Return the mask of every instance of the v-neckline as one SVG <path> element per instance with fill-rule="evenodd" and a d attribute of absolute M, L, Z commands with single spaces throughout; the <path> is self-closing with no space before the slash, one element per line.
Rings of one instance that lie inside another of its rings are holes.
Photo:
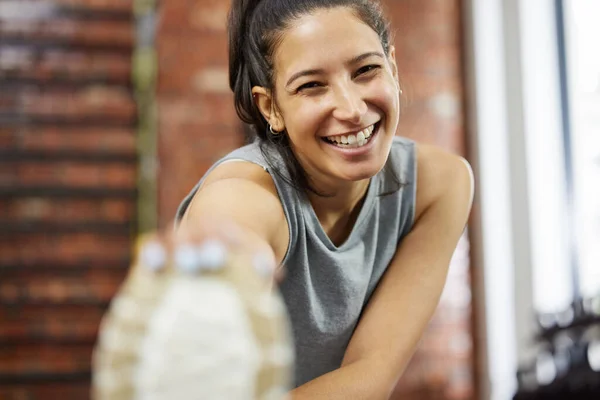
<path fill-rule="evenodd" d="M 359 213 L 349 234 L 342 244 L 336 246 L 325 231 L 315 212 L 311 202 L 306 194 L 303 195 L 303 204 L 302 209 L 305 216 L 310 222 L 312 224 L 317 235 L 325 246 L 332 251 L 342 251 L 352 246 L 360 235 L 359 230 L 361 226 L 368 217 L 374 203 L 373 198 L 375 195 L 375 182 L 379 175 L 379 173 L 370 179 Z"/>

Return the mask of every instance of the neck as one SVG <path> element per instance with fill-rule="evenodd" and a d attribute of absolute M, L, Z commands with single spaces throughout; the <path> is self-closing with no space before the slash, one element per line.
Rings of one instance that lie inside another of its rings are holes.
<path fill-rule="evenodd" d="M 309 191 L 308 195 L 309 200 L 324 230 L 335 245 L 342 243 L 349 235 L 355 223 L 359 213 L 369 185 L 370 179 L 354 182 L 350 182 L 346 185 L 336 188 L 335 192 L 325 192 L 326 196 L 319 196 Z"/>

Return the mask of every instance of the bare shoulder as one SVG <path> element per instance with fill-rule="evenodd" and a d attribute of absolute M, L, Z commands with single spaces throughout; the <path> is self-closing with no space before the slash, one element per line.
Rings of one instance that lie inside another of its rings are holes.
<path fill-rule="evenodd" d="M 428 208 L 437 201 L 444 200 L 456 202 L 458 206 L 463 203 L 466 211 L 470 211 L 474 189 L 474 182 L 473 173 L 470 164 L 462 157 L 435 146 L 424 144 L 417 144 L 417 218 Z"/>
<path fill-rule="evenodd" d="M 277 194 L 274 183 L 270 176 L 270 174 L 257 164 L 248 161 L 240 160 L 230 160 L 230 161 L 222 163 L 215 168 L 209 173 L 204 182 L 203 187 L 207 187 L 213 183 L 219 181 L 226 179 L 241 179 L 250 181 L 268 190 L 274 190 L 273 194 Z"/>
<path fill-rule="evenodd" d="M 182 220 L 182 224 L 199 224 L 204 218 L 217 219 L 234 222 L 256 240 L 265 242 L 270 245 L 278 259 L 282 258 L 285 252 L 289 238 L 287 223 L 284 211 L 273 180 L 268 172 L 258 165 L 244 161 L 232 161 L 217 166 L 207 177 L 193 199 Z"/>

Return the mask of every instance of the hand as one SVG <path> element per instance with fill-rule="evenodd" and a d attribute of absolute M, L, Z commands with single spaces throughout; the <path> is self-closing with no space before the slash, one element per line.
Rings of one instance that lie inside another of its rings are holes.
<path fill-rule="evenodd" d="M 113 400 L 127 392 L 143 398 L 150 394 L 156 399 L 187 398 L 193 394 L 204 398 L 242 398 L 254 389 L 257 398 L 283 399 L 292 382 L 293 347 L 284 304 L 277 291 L 272 290 L 274 259 L 270 254 L 246 239 L 244 230 L 232 224 L 214 219 L 204 220 L 201 228 L 179 227 L 166 233 L 142 235 L 139 239 L 133 267 L 103 319 L 93 359 L 93 400 Z M 244 378 L 228 380 L 233 376 Z"/>
<path fill-rule="evenodd" d="M 277 282 L 281 281 L 284 275 L 283 268 L 277 268 L 273 252 L 270 247 L 248 239 L 248 233 L 242 228 L 232 222 L 212 217 L 205 217 L 202 225 L 194 226 L 188 223 L 178 224 L 175 230 L 170 229 L 166 232 L 146 235 L 142 241 L 146 244 L 139 249 L 139 256 L 145 258 L 144 263 L 148 265 L 157 265 L 166 262 L 167 258 L 171 258 L 174 264 L 184 270 L 191 270 L 215 269 L 225 266 L 232 255 L 243 259 L 245 264 L 256 271 L 260 277 Z M 163 249 L 161 254 L 159 247 Z"/>

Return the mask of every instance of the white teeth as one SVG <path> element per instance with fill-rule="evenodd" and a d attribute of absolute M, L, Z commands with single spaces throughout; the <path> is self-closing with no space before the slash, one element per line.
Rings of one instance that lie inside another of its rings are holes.
<path fill-rule="evenodd" d="M 359 146 L 362 146 L 366 141 L 365 135 L 362 131 L 357 134 L 357 142 Z"/>
<path fill-rule="evenodd" d="M 365 145 L 370 137 L 371 137 L 375 127 L 375 125 L 372 125 L 367 128 L 361 131 L 356 134 L 333 136 L 325 138 L 330 142 L 336 144 L 341 147 L 356 148 Z"/>

